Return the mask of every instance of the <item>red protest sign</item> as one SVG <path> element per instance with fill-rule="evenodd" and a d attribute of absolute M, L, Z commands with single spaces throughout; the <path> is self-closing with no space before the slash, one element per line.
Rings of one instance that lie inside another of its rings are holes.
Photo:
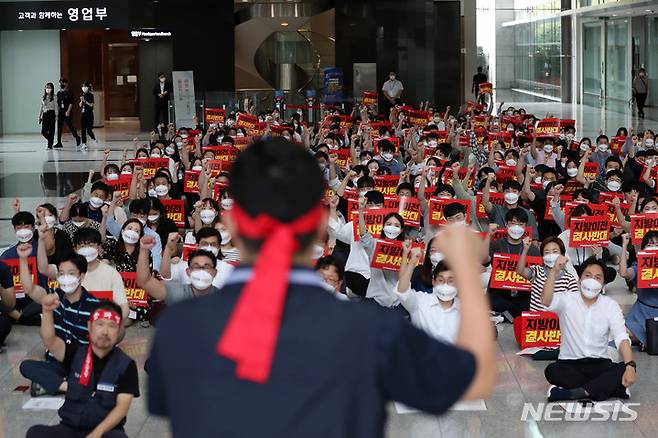
<path fill-rule="evenodd" d="M 235 126 L 236 129 L 241 127 L 248 131 L 253 130 L 259 122 L 258 121 L 258 117 L 256 116 L 240 112 L 238 115 Z"/>
<path fill-rule="evenodd" d="M 13 280 L 13 283 L 16 295 L 16 298 L 24 298 L 25 296 L 24 289 L 21 283 L 20 278 L 20 267 L 19 262 L 21 261 L 17 258 L 12 259 L 7 259 L 1 260 L 10 268 Z M 29 268 L 31 273 L 32 282 L 34 285 L 37 281 L 37 268 L 36 257 L 30 256 L 27 260 Z"/>
<path fill-rule="evenodd" d="M 493 84 L 489 82 L 479 83 L 479 94 L 492 94 L 493 88 Z"/>
<path fill-rule="evenodd" d="M 563 207 L 564 215 L 564 220 L 563 225 L 565 229 L 569 227 L 568 222 L 568 218 L 570 217 L 573 210 L 580 205 L 585 204 L 581 202 L 570 201 L 565 203 Z M 586 204 L 592 212 L 591 216 L 608 216 L 608 209 L 606 205 L 600 204 L 586 203 Z"/>
<path fill-rule="evenodd" d="M 502 289 L 526 291 L 531 291 L 531 286 L 530 282 L 520 275 L 516 273 L 516 269 L 520 256 L 516 254 L 512 254 L 494 253 L 491 263 L 492 269 L 490 278 L 489 287 L 493 289 Z M 542 257 L 536 256 L 526 256 L 526 264 L 528 267 L 537 265 L 541 265 L 543 261 Z"/>
<path fill-rule="evenodd" d="M 220 195 L 222 190 L 228 189 L 228 184 L 217 181 L 216 181 L 214 186 L 213 189 L 212 196 L 215 201 L 220 202 Z"/>
<path fill-rule="evenodd" d="M 587 162 L 585 165 L 584 170 L 584 174 L 585 178 L 596 178 L 598 174 L 599 166 L 600 165 L 596 162 Z"/>
<path fill-rule="evenodd" d="M 395 212 L 394 210 L 381 208 L 364 209 L 364 219 L 368 233 L 375 238 L 381 236 L 384 220 L 387 215 Z M 360 240 L 358 229 L 359 218 L 358 215 L 358 211 L 352 213 L 351 217 L 353 224 L 354 240 L 356 241 Z"/>
<path fill-rule="evenodd" d="M 649 289 L 658 288 L 658 250 L 643 250 L 637 252 L 637 275 L 638 281 L 637 288 Z"/>
<path fill-rule="evenodd" d="M 496 178 L 499 184 L 506 181 L 513 180 L 517 181 L 516 172 L 516 166 L 503 165 L 498 167 L 498 172 Z"/>
<path fill-rule="evenodd" d="M 640 214 L 634 214 L 630 216 L 631 228 L 631 241 L 633 245 L 640 245 L 645 234 L 649 231 L 658 230 L 658 213 L 642 213 Z"/>
<path fill-rule="evenodd" d="M 547 220 L 554 220 L 551 208 L 551 203 L 553 199 L 553 196 L 547 196 L 546 201 L 546 205 L 544 219 Z M 571 195 L 560 195 L 560 208 L 563 209 L 567 203 L 571 201 L 572 197 Z"/>
<path fill-rule="evenodd" d="M 607 201 L 602 205 L 605 205 L 607 213 L 611 223 L 611 225 L 616 226 L 620 225 L 616 212 L 616 208 L 614 202 Z M 623 215 L 626 216 L 630 213 L 630 204 L 625 202 L 619 202 L 619 206 Z"/>
<path fill-rule="evenodd" d="M 516 340 L 522 349 L 531 348 L 552 348 L 559 347 L 560 343 L 561 335 L 559 327 L 559 318 L 554 312 L 542 311 L 523 311 L 521 315 L 514 319 L 514 332 Z"/>
<path fill-rule="evenodd" d="M 378 96 L 377 92 L 372 92 L 364 91 L 362 97 L 362 105 L 367 106 L 373 106 L 377 104 Z"/>
<path fill-rule="evenodd" d="M 401 265 L 403 252 L 402 241 L 378 239 L 376 243 L 370 266 L 373 268 L 390 271 L 399 271 Z M 418 263 L 419 265 L 423 263 L 423 257 L 425 252 L 423 244 L 413 243 L 411 248 L 420 248 L 422 256 Z"/>
<path fill-rule="evenodd" d="M 148 295 L 143 288 L 138 287 L 135 272 L 121 272 L 120 274 L 123 280 L 126 295 L 129 305 L 136 307 L 146 307 L 148 303 Z"/>
<path fill-rule="evenodd" d="M 537 138 L 555 137 L 559 136 L 560 130 L 560 119 L 556 118 L 549 118 L 538 121 L 534 132 Z"/>
<path fill-rule="evenodd" d="M 183 246 L 182 254 L 181 259 L 186 262 L 189 260 L 189 254 L 194 251 L 198 250 L 198 246 L 197 244 L 193 244 L 185 243 Z"/>
<path fill-rule="evenodd" d="M 450 204 L 455 204 L 455 203 L 463 205 L 466 211 L 465 218 L 466 222 L 470 224 L 470 219 L 471 201 L 459 199 L 445 199 L 431 198 L 429 202 L 429 225 L 440 225 L 446 223 L 446 219 L 444 213 L 445 207 Z"/>
<path fill-rule="evenodd" d="M 252 137 L 248 136 L 244 136 L 240 137 L 239 136 L 235 136 L 234 138 L 233 136 L 234 142 L 234 146 L 240 150 L 242 152 L 252 141 Z"/>
<path fill-rule="evenodd" d="M 180 228 L 185 226 L 184 213 L 184 200 L 165 200 L 161 200 L 161 201 L 166 211 L 166 216 L 175 222 L 176 226 Z"/>
<path fill-rule="evenodd" d="M 198 181 L 199 182 L 200 171 L 185 171 L 184 176 L 184 193 L 199 193 Z"/>
<path fill-rule="evenodd" d="M 450 168 L 443 173 L 443 183 L 447 185 L 453 185 L 453 172 Z M 458 171 L 458 177 L 462 182 L 466 177 L 468 170 L 466 167 L 460 167 Z M 467 186 L 469 189 L 473 187 L 475 182 L 475 177 L 474 172 L 471 172 L 469 179 L 467 182 Z"/>
<path fill-rule="evenodd" d="M 570 195 L 577 191 L 578 190 L 585 187 L 581 184 L 574 178 L 575 179 L 568 179 L 564 185 L 563 192 L 561 193 L 565 194 Z"/>
<path fill-rule="evenodd" d="M 501 129 L 503 130 L 507 130 L 507 128 L 511 125 L 515 127 L 520 126 L 518 127 L 523 126 L 524 122 L 522 118 L 516 117 L 504 117 L 501 122 Z"/>
<path fill-rule="evenodd" d="M 233 146 L 210 146 L 202 148 L 202 152 L 204 153 L 211 150 L 214 154 L 214 159 L 219 161 L 223 161 L 227 162 L 236 160 L 239 153 L 239 149 Z"/>
<path fill-rule="evenodd" d="M 411 226 L 416 227 L 420 226 L 420 207 L 419 202 L 415 197 L 402 196 L 404 197 L 395 196 L 393 197 L 385 197 L 384 203 L 384 207 L 387 208 L 398 211 L 405 221 L 405 226 Z"/>
<path fill-rule="evenodd" d="M 512 141 L 513 133 L 511 132 L 502 131 L 502 132 L 488 132 L 489 147 L 492 148 L 496 142 L 500 142 L 506 150 L 512 147 Z"/>
<path fill-rule="evenodd" d="M 339 123 L 341 128 L 347 129 L 351 128 L 354 124 L 355 120 L 355 118 L 347 115 L 339 115 L 338 118 L 340 119 L 340 123 Z"/>
<path fill-rule="evenodd" d="M 476 198 L 476 203 L 477 209 L 476 214 L 477 218 L 487 218 L 488 215 L 482 202 L 482 192 L 478 192 Z M 504 194 L 499 192 L 490 192 L 490 202 L 495 205 L 504 206 L 505 204 L 504 198 Z"/>
<path fill-rule="evenodd" d="M 626 141 L 626 137 L 624 136 L 616 136 L 611 138 L 610 143 L 610 150 L 613 154 L 617 155 L 621 155 L 622 153 L 622 149 Z"/>
<path fill-rule="evenodd" d="M 410 125 L 414 126 L 418 126 L 422 127 L 428 125 L 431 120 L 431 113 L 428 111 L 413 110 L 409 110 L 407 114 L 408 116 L 408 121 Z"/>
<path fill-rule="evenodd" d="M 379 191 L 385 195 L 391 196 L 396 194 L 396 190 L 399 182 L 399 176 L 391 175 L 386 175 L 384 176 L 378 176 L 374 178 L 375 182 L 375 190 Z"/>
<path fill-rule="evenodd" d="M 121 196 L 124 201 L 128 199 L 129 195 L 130 187 L 132 179 L 132 175 L 125 175 L 121 174 L 117 180 L 106 180 L 106 184 L 115 192 L 120 192 Z"/>
<path fill-rule="evenodd" d="M 258 122 L 260 123 L 255 123 L 252 128 L 248 129 L 246 129 L 247 133 L 247 136 L 252 137 L 257 137 L 262 136 L 267 128 L 267 123 L 265 122 Z"/>
<path fill-rule="evenodd" d="M 600 246 L 607 246 L 609 241 L 610 220 L 607 214 L 604 216 L 590 216 L 572 217 L 570 221 L 570 240 L 569 247 L 574 248 Z"/>
<path fill-rule="evenodd" d="M 109 290 L 100 291 L 88 290 L 89 293 L 94 297 L 99 300 L 106 301 L 113 301 L 113 291 Z"/>
<path fill-rule="evenodd" d="M 339 167 L 343 168 L 347 168 L 349 166 L 351 159 L 351 152 L 349 148 L 343 148 L 332 151 L 332 154 L 335 154 L 337 158 L 336 163 Z"/>
<path fill-rule="evenodd" d="M 130 162 L 135 166 L 143 166 L 143 173 L 145 178 L 148 179 L 152 178 L 154 176 L 158 169 L 164 168 L 167 169 L 169 168 L 169 158 L 144 158 L 140 159 L 135 159 Z"/>
<path fill-rule="evenodd" d="M 226 113 L 224 109 L 218 108 L 205 108 L 204 113 L 204 123 L 207 128 L 211 124 L 223 124 L 225 121 Z"/>

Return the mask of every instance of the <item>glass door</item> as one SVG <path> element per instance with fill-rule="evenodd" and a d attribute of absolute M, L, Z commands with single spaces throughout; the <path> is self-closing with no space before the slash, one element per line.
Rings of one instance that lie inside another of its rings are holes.
<path fill-rule="evenodd" d="M 583 25 L 583 62 L 582 66 L 583 84 L 583 90 L 586 100 L 591 101 L 593 97 L 600 98 L 605 97 L 604 62 L 604 56 L 603 23 L 598 22 L 596 23 L 587 23 Z"/>
<path fill-rule="evenodd" d="M 630 75 L 631 66 L 629 60 L 629 29 L 628 20 L 613 20 L 608 22 L 606 31 L 607 37 L 605 53 L 606 57 L 605 62 L 605 96 L 608 98 L 627 101 L 630 97 L 631 82 Z"/>
<path fill-rule="evenodd" d="M 109 94 L 109 119 L 134 118 L 139 117 L 139 97 L 138 83 L 139 73 L 138 68 L 139 64 L 138 43 L 113 43 L 108 45 Z"/>

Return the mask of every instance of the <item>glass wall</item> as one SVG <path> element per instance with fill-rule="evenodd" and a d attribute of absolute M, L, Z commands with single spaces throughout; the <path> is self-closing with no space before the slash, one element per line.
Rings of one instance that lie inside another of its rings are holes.
<path fill-rule="evenodd" d="M 647 104 L 651 106 L 658 106 L 658 24 L 658 16 L 647 17 L 647 45 L 645 67 L 647 71 L 649 90 L 653 90 L 648 95 L 648 100 Z"/>
<path fill-rule="evenodd" d="M 630 98 L 630 66 L 628 60 L 628 20 L 612 20 L 607 23 L 606 62 L 605 61 L 606 73 L 606 95 L 610 98 L 626 100 Z"/>
<path fill-rule="evenodd" d="M 592 94 L 597 96 L 601 96 L 602 86 L 601 80 L 602 44 L 602 35 L 603 27 L 601 23 L 589 23 L 584 25 L 583 30 L 583 60 L 582 64 L 583 74 L 583 89 L 585 93 Z"/>

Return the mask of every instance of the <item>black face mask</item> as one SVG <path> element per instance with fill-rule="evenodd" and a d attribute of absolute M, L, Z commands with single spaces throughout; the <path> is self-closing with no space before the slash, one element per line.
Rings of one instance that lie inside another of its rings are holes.
<path fill-rule="evenodd" d="M 63 90 L 64 89 L 67 87 L 67 84 L 65 84 L 61 83 L 60 86 Z"/>

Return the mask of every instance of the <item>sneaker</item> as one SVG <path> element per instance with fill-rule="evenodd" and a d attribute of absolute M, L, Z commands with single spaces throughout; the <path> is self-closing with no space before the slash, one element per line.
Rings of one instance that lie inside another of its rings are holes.
<path fill-rule="evenodd" d="M 58 143 L 54 145 L 53 148 L 63 148 L 63 145 L 60 143 Z"/>
<path fill-rule="evenodd" d="M 48 393 L 41 385 L 36 382 L 32 381 L 30 388 L 30 393 L 31 397 L 39 397 L 45 395 L 49 394 Z"/>
<path fill-rule="evenodd" d="M 80 151 L 85 152 L 87 152 L 89 148 L 88 147 L 84 142 L 80 147 Z"/>

